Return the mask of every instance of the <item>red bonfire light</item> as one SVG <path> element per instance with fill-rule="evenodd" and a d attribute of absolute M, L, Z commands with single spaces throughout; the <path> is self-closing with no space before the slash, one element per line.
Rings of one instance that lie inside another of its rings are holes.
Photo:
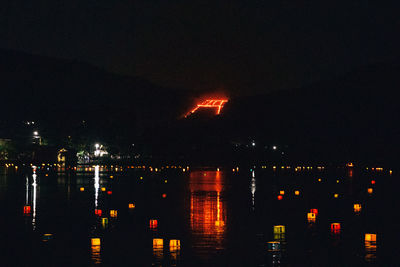
<path fill-rule="evenodd" d="M 217 109 L 216 114 L 219 115 L 225 103 L 229 102 L 228 101 L 227 99 L 208 99 L 198 104 L 197 105 L 196 107 L 185 116 L 186 117 L 191 114 L 192 114 L 198 110 L 200 108 L 215 108 Z"/>

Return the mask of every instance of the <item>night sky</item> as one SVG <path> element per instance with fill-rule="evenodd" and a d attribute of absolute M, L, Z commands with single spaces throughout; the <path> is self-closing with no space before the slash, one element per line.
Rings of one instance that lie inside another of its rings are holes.
<path fill-rule="evenodd" d="M 117 73 L 140 76 L 160 85 L 199 91 L 223 89 L 233 94 L 249 94 L 269 92 L 273 90 L 305 86 L 312 82 L 333 77 L 367 64 L 396 59 L 399 55 L 399 34 L 400 20 L 398 15 L 400 4 L 374 4 L 378 1 L 263 1 L 259 0 L 235 1 L 174 0 L 112 1 L 108 0 L 66 1 L 39 1 L 4 1 L 0 10 L 0 47 L 42 55 L 84 61 Z"/>

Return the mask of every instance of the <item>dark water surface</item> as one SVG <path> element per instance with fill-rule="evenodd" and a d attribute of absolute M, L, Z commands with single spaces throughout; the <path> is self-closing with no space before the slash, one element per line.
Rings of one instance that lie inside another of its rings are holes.
<path fill-rule="evenodd" d="M 296 170 L 257 166 L 238 170 L 198 170 L 166 169 L 156 172 L 137 169 L 126 169 L 113 173 L 107 173 L 101 168 L 92 168 L 85 173 L 58 173 L 54 171 L 39 171 L 33 176 L 31 169 L 0 168 L 0 230 L 2 266 L 231 266 L 400 266 L 398 260 L 400 231 L 398 218 L 400 190 L 397 173 L 390 175 L 387 169 L 380 172 L 362 169 L 334 168 Z M 354 212 L 354 204 L 361 204 L 361 211 Z M 317 209 L 317 215 L 308 215 L 311 209 Z M 332 223 L 340 223 L 333 229 Z M 372 193 L 368 193 L 368 188 L 372 188 Z"/>

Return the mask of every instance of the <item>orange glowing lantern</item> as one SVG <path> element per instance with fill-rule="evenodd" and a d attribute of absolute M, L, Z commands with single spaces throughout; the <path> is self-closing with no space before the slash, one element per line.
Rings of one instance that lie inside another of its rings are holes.
<path fill-rule="evenodd" d="M 100 209 L 95 209 L 95 213 L 97 216 L 101 216 L 102 214 L 102 210 Z"/>
<path fill-rule="evenodd" d="M 172 252 L 180 250 L 180 240 L 171 239 L 169 244 L 170 248 L 171 253 Z"/>
<path fill-rule="evenodd" d="M 314 222 L 316 221 L 316 214 L 314 213 L 307 213 L 307 218 L 308 222 L 311 222 L 309 223 Z"/>
<path fill-rule="evenodd" d="M 310 209 L 310 213 L 314 213 L 317 217 L 318 215 L 318 209 Z"/>
<path fill-rule="evenodd" d="M 340 233 L 341 228 L 340 223 L 332 223 L 331 226 L 331 232 L 336 234 L 339 233 Z"/>
<path fill-rule="evenodd" d="M 361 212 L 362 206 L 361 208 L 361 204 L 355 204 L 353 205 L 354 211 L 354 212 L 359 213 L 357 212 Z"/>
<path fill-rule="evenodd" d="M 31 206 L 27 205 L 25 206 L 24 206 L 23 210 L 24 214 L 30 214 L 31 212 Z"/>
<path fill-rule="evenodd" d="M 100 238 L 92 238 L 91 241 L 91 245 L 94 246 L 100 246 L 101 245 L 101 241 Z"/>
<path fill-rule="evenodd" d="M 282 195 L 286 194 L 285 193 L 285 191 L 284 190 L 280 190 L 279 194 Z"/>
<path fill-rule="evenodd" d="M 134 209 L 135 208 L 135 204 L 131 203 L 128 204 L 129 209 Z"/>
<path fill-rule="evenodd" d="M 376 234 L 374 234 L 366 233 L 365 236 L 365 241 L 368 242 L 376 242 Z"/>
<path fill-rule="evenodd" d="M 282 195 L 278 195 L 277 198 L 278 200 L 282 200 L 283 198 L 283 196 Z"/>
<path fill-rule="evenodd" d="M 163 239 L 159 238 L 154 238 L 153 241 L 153 248 L 157 248 L 158 249 L 163 248 Z"/>
<path fill-rule="evenodd" d="M 107 190 L 105 189 L 107 188 L 103 187 L 102 186 L 101 191 L 105 192 Z"/>
<path fill-rule="evenodd" d="M 367 191 L 370 195 L 371 194 L 373 193 L 373 188 L 368 188 Z"/>
<path fill-rule="evenodd" d="M 84 187 L 80 187 L 80 191 L 82 192 L 86 189 Z"/>
<path fill-rule="evenodd" d="M 116 210 L 110 210 L 110 217 L 114 217 L 113 218 L 117 217 L 118 211 Z"/>
<path fill-rule="evenodd" d="M 297 196 L 299 196 L 300 195 L 300 191 L 299 190 L 295 190 L 294 194 Z"/>
<path fill-rule="evenodd" d="M 150 229 L 156 229 L 158 225 L 158 221 L 156 219 L 152 219 L 149 221 L 149 225 Z"/>

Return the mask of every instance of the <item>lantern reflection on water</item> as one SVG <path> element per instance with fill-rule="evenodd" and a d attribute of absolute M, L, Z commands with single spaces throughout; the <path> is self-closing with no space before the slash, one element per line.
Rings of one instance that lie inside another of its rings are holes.
<path fill-rule="evenodd" d="M 365 252 L 366 252 L 365 256 L 365 260 L 368 261 L 373 261 L 376 257 L 376 251 L 377 247 L 376 238 L 376 234 L 365 233 Z"/>
<path fill-rule="evenodd" d="M 94 264 L 100 264 L 101 262 L 101 257 L 100 253 L 101 247 L 101 243 L 100 238 L 92 238 L 91 241 L 91 259 L 93 260 Z"/>
<path fill-rule="evenodd" d="M 154 263 L 160 263 L 163 257 L 163 239 L 159 238 L 154 238 L 153 241 L 153 254 L 156 262 Z"/>
<path fill-rule="evenodd" d="M 268 242 L 267 245 L 268 251 L 272 252 L 275 251 L 280 251 L 281 247 L 281 246 L 280 242 L 276 241 L 270 241 L 272 242 Z"/>
<path fill-rule="evenodd" d="M 190 198 L 190 223 L 194 242 L 192 247 L 196 248 L 196 252 L 205 257 L 212 251 L 224 249 L 224 243 L 226 224 L 226 203 L 221 196 L 224 188 L 225 174 L 223 171 L 192 171 L 189 178 Z"/>

